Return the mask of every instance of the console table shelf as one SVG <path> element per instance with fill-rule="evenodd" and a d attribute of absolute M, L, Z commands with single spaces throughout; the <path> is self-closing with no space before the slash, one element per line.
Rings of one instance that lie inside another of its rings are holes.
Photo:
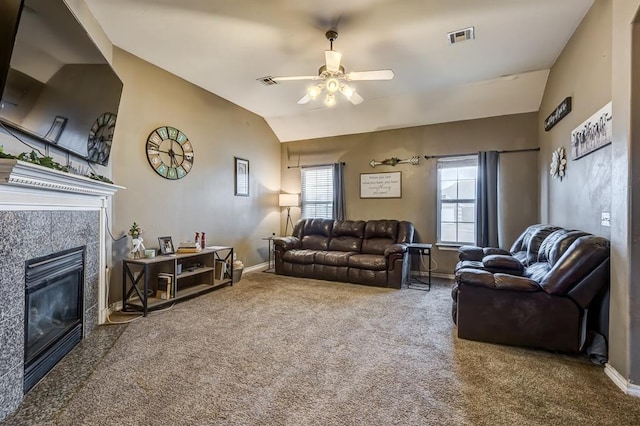
<path fill-rule="evenodd" d="M 213 246 L 196 253 L 166 255 L 153 258 L 123 259 L 123 311 L 134 310 L 142 311 L 145 317 L 149 310 L 156 309 L 183 300 L 197 296 L 227 285 L 233 285 L 232 263 L 233 255 L 233 248 L 224 246 Z M 155 296 L 159 292 L 168 290 L 160 285 L 159 274 L 163 274 L 171 280 L 170 298 L 164 299 Z"/>

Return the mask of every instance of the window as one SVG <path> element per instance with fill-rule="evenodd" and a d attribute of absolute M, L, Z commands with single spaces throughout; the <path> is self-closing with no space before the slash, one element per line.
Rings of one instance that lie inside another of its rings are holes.
<path fill-rule="evenodd" d="M 333 219 L 333 166 L 328 166 L 306 167 L 301 169 L 301 218 L 320 218 Z"/>
<path fill-rule="evenodd" d="M 437 165 L 438 172 L 437 191 L 438 195 L 437 226 L 437 242 L 444 244 L 474 244 L 476 233 L 476 196 L 477 156 L 465 156 L 439 159 Z"/>

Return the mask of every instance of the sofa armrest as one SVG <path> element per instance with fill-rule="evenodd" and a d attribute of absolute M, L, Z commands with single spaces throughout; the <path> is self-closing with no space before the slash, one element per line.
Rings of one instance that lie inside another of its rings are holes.
<path fill-rule="evenodd" d="M 474 269 L 461 269 L 456 274 L 456 282 L 459 284 L 471 285 L 499 290 L 509 290 L 533 292 L 542 290 L 539 284 L 535 281 L 524 277 L 501 273 L 493 273 L 486 271 Z"/>
<path fill-rule="evenodd" d="M 507 255 L 493 254 L 484 257 L 482 261 L 483 265 L 488 269 L 493 270 L 497 270 L 509 272 L 512 271 L 518 274 L 522 274 L 524 267 L 520 261 L 511 255 Z"/>
<path fill-rule="evenodd" d="M 494 275 L 490 272 L 478 269 L 459 269 L 455 275 L 455 279 L 458 284 L 464 284 L 483 287 L 491 288 L 495 288 L 495 284 Z"/>
<path fill-rule="evenodd" d="M 277 237 L 273 239 L 274 249 L 278 251 L 285 251 L 293 249 L 300 248 L 301 246 L 301 240 L 296 237 Z"/>
<path fill-rule="evenodd" d="M 468 260 L 473 261 L 482 261 L 484 254 L 483 248 L 477 246 L 463 245 L 458 248 L 458 255 L 460 261 Z"/>
<path fill-rule="evenodd" d="M 483 250 L 484 256 L 495 255 L 500 255 L 511 256 L 511 254 L 509 251 L 499 248 L 489 247 L 485 247 L 487 248 L 483 248 Z"/>
<path fill-rule="evenodd" d="M 525 277 L 519 276 L 509 275 L 511 274 L 496 273 L 494 276 L 495 285 L 496 289 L 506 290 L 527 291 L 531 292 L 536 291 L 540 291 L 542 290 L 539 284 L 535 281 Z"/>
<path fill-rule="evenodd" d="M 385 257 L 389 257 L 389 255 L 394 254 L 402 254 L 406 253 L 407 249 L 407 244 L 397 243 L 389 246 L 385 249 L 384 254 Z"/>

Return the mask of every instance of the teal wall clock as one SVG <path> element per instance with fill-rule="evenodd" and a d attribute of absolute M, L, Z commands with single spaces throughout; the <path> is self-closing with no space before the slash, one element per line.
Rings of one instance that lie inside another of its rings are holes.
<path fill-rule="evenodd" d="M 184 177 L 192 170 L 194 158 L 194 153 L 192 145 L 185 134 L 173 127 L 168 126 L 164 126 L 153 130 L 147 139 L 146 145 L 147 157 L 149 163 L 156 173 L 167 179 L 176 180 Z"/>

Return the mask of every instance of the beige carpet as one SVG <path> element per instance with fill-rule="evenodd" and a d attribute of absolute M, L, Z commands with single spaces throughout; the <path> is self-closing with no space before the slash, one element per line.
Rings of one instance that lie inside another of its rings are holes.
<path fill-rule="evenodd" d="M 282 277 L 265 273 L 245 274 L 239 283 L 131 323 L 95 368 L 94 372 L 57 411 L 37 424 L 78 425 L 555 425 L 640 425 L 640 399 L 626 396 L 604 375 L 603 369 L 580 357 L 458 340 L 450 318 L 450 287 L 445 282 L 434 286 L 431 292 L 412 290 L 389 290 L 356 285 Z M 8 424 L 22 424 L 18 417 L 9 420 Z"/>

